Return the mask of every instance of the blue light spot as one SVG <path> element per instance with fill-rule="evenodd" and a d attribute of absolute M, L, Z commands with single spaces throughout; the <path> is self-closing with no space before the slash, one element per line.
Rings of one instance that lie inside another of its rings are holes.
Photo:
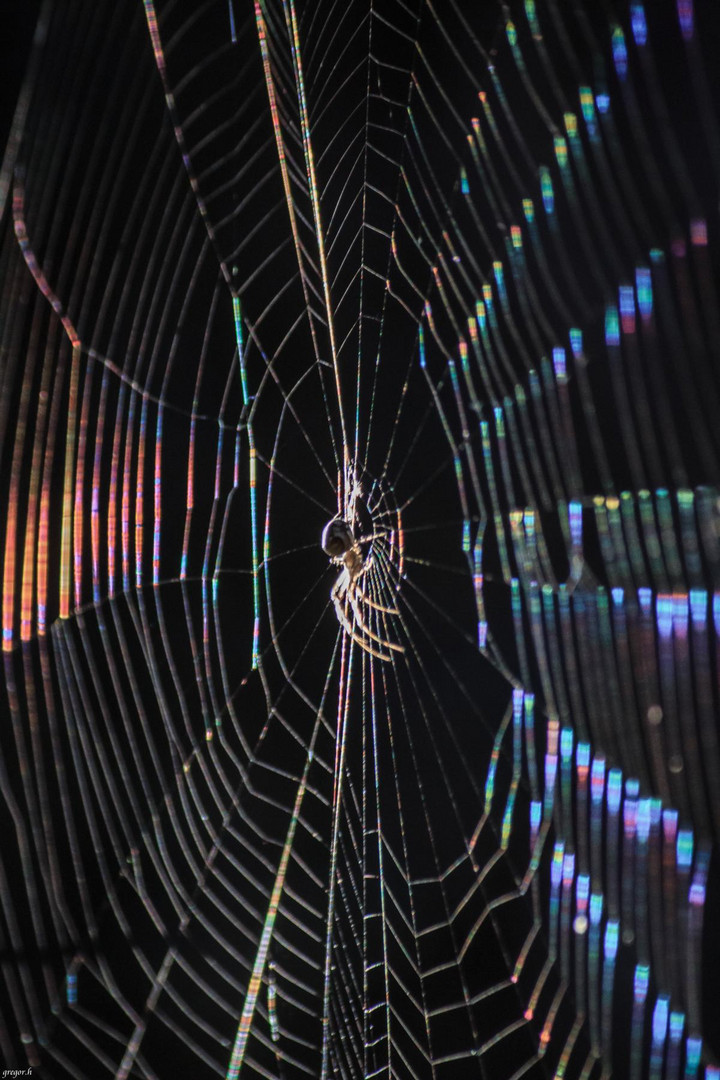
<path fill-rule="evenodd" d="M 649 268 L 639 266 L 636 270 L 636 286 L 639 310 L 643 318 L 648 318 L 652 312 L 653 298 L 651 276 Z"/>
<path fill-rule="evenodd" d="M 618 310 L 614 305 L 609 305 L 606 310 L 605 323 L 605 337 L 607 346 L 615 346 L 619 345 L 620 338 Z"/>
<path fill-rule="evenodd" d="M 590 898 L 590 904 L 589 908 L 590 912 L 590 921 L 593 926 L 598 926 L 602 918 L 603 902 L 603 898 L 602 894 L 593 893 Z"/>
<path fill-rule="evenodd" d="M 569 333 L 571 348 L 573 355 L 576 359 L 583 354 L 583 340 L 582 331 L 576 328 L 572 328 Z"/>
<path fill-rule="evenodd" d="M 621 286 L 619 291 L 620 305 L 620 310 L 622 318 L 632 317 L 635 312 L 633 288 L 627 286 Z"/>
<path fill-rule="evenodd" d="M 647 36 L 647 29 L 645 15 L 642 3 L 633 3 L 631 6 L 631 20 L 633 35 L 637 46 L 641 48 L 646 44 Z"/>
<path fill-rule="evenodd" d="M 671 595 L 662 594 L 657 597 L 656 607 L 657 621 L 659 634 L 664 639 L 670 638 L 672 627 L 672 610 L 673 604 Z"/>
<path fill-rule="evenodd" d="M 691 616 L 694 625 L 704 625 L 706 621 L 707 611 L 707 591 L 700 589 L 692 589 L 689 595 Z"/>
<path fill-rule="evenodd" d="M 607 802 L 609 811 L 614 814 L 618 812 L 620 804 L 622 792 L 622 772 L 618 769 L 613 769 L 608 773 L 607 784 Z"/>
<path fill-rule="evenodd" d="M 604 955 L 607 960 L 612 961 L 616 958 L 619 933 L 619 924 L 618 920 L 614 919 L 608 921 L 606 928 L 604 940 Z"/>
<path fill-rule="evenodd" d="M 649 983 L 649 966 L 640 964 L 636 966 L 634 978 L 634 997 L 636 1002 L 640 1003 L 645 1001 L 646 996 Z"/>
<path fill-rule="evenodd" d="M 547 214 L 552 214 L 554 209 L 554 196 L 552 182 L 549 171 L 546 166 L 540 167 L 541 190 L 544 208 Z"/>
<path fill-rule="evenodd" d="M 620 27 L 615 27 L 612 34 L 612 47 L 613 59 L 617 73 L 620 79 L 623 81 L 627 73 L 627 49 L 623 32 Z"/>
<path fill-rule="evenodd" d="M 676 856 L 677 865 L 679 869 L 685 870 L 689 868 L 692 862 L 693 850 L 693 834 L 691 830 L 680 830 L 677 835 Z"/>
<path fill-rule="evenodd" d="M 684 1027 L 685 1017 L 683 1012 L 677 1011 L 670 1012 L 670 1021 L 669 1025 L 670 1029 L 670 1038 L 673 1043 L 677 1043 L 680 1041 Z"/>
<path fill-rule="evenodd" d="M 691 40 L 694 32 L 694 23 L 693 0 L 678 0 L 677 4 L 678 14 L 682 35 L 685 41 Z"/>
<path fill-rule="evenodd" d="M 653 1014 L 652 1031 L 652 1036 L 654 1044 L 662 1044 L 665 1040 L 668 1024 L 669 998 L 665 995 L 660 995 L 657 1000 Z"/>
<path fill-rule="evenodd" d="M 646 615 L 650 613 L 652 602 L 652 593 L 651 589 L 644 587 L 638 589 L 638 601 L 642 612 Z"/>

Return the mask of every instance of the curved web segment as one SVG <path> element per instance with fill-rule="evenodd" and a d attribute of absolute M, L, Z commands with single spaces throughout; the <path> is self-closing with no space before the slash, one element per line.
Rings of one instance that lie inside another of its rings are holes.
<path fill-rule="evenodd" d="M 2 492 L 8 511 L 2 530 L 4 699 L 0 788 L 9 815 L 0 880 L 4 1062 L 49 1077 L 482 1078 L 714 1078 L 714 852 L 720 826 L 717 663 L 718 472 L 716 240 L 720 147 L 712 66 L 719 32 L 709 4 L 496 4 L 210 0 L 199 4 L 129 0 L 104 8 L 45 6 L 2 171 Z M 356 545 L 352 599 L 330 599 L 341 568 L 320 551 L 322 528 L 336 516 L 349 524 Z"/>

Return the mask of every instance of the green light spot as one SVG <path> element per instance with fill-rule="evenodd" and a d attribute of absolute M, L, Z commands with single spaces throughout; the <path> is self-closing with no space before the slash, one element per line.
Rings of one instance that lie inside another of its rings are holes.
<path fill-rule="evenodd" d="M 577 118 L 575 114 L 570 112 L 564 113 L 564 122 L 569 138 L 574 139 L 577 135 Z"/>
<path fill-rule="evenodd" d="M 580 98 L 582 113 L 586 123 L 591 123 L 594 118 L 594 99 L 591 89 L 587 87 L 580 87 Z"/>
<path fill-rule="evenodd" d="M 552 214 L 554 209 L 554 195 L 552 181 L 548 168 L 543 165 L 540 169 L 541 190 L 544 207 L 547 214 Z"/>

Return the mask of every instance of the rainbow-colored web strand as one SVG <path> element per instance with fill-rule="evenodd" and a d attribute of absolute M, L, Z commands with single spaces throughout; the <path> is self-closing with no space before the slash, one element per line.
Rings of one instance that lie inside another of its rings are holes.
<path fill-rule="evenodd" d="M 257 521 L 257 464 L 252 419 L 252 406 L 248 387 L 242 327 L 242 317 L 239 297 L 233 297 L 233 312 L 244 413 L 244 422 L 247 433 L 249 457 L 250 524 L 251 532 L 254 623 L 252 645 L 252 669 L 257 668 L 259 656 L 260 610 L 259 543 Z"/>
<path fill-rule="evenodd" d="M 246 994 L 242 1012 L 226 1073 L 226 1080 L 237 1080 L 244 1062 L 248 1039 L 251 1031 L 261 985 L 266 971 L 269 950 L 282 897 L 301 811 L 308 785 L 308 775 L 314 759 L 314 748 L 321 725 L 318 715 L 308 747 L 303 774 L 297 789 L 295 800 L 265 917 Z"/>
<path fill-rule="evenodd" d="M 14 234 L 26 265 L 38 289 L 53 309 L 72 348 L 68 421 L 66 429 L 60 557 L 59 607 L 61 618 L 69 618 L 71 606 L 71 580 L 77 580 L 81 555 L 76 545 L 82 510 L 73 491 L 75 471 L 75 446 L 77 430 L 81 352 L 81 342 L 77 330 L 49 282 L 32 248 L 25 221 L 25 194 L 23 182 L 17 176 L 14 184 L 12 205 Z M 13 649 L 15 615 L 16 569 L 17 565 L 15 551 L 18 533 L 17 509 L 19 493 L 15 487 L 9 506 L 3 574 L 3 650 Z M 35 575 L 33 561 L 27 551 L 22 567 L 21 600 L 21 639 L 28 641 L 31 634 L 32 591 Z M 47 552 L 45 546 L 41 544 L 37 572 L 38 621 L 41 632 L 45 629 L 43 613 L 46 594 Z M 40 499 L 40 529 L 42 537 L 47 535 L 46 500 Z M 36 493 L 30 508 L 30 522 L 36 517 Z M 24 396 L 29 390 L 27 381 L 24 385 Z M 28 543 L 32 534 L 28 531 Z M 73 571 L 73 549 L 75 566 Z"/>

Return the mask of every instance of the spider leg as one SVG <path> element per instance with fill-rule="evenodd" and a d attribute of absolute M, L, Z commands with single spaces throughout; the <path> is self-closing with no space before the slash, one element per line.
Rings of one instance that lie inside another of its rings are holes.
<path fill-rule="evenodd" d="M 398 615 L 399 613 L 396 608 L 386 607 L 379 604 L 372 600 L 365 592 L 358 588 L 356 591 L 357 594 L 367 606 L 379 612 L 389 615 Z"/>
<path fill-rule="evenodd" d="M 346 611 L 338 595 L 333 591 L 332 596 L 338 620 L 350 638 L 365 651 L 383 661 L 391 661 L 391 656 L 381 652 L 373 647 L 373 645 L 359 634 L 357 629 L 349 620 L 347 616 Z"/>
<path fill-rule="evenodd" d="M 389 615 L 398 615 L 399 611 L 394 607 L 390 607 L 384 606 L 373 600 L 356 582 L 355 589 L 356 592 L 367 606 L 381 613 Z M 371 554 L 362 567 L 361 573 L 358 576 L 358 580 L 366 575 L 375 562 Z"/>
<path fill-rule="evenodd" d="M 374 641 L 382 647 L 388 649 L 402 653 L 404 649 L 402 646 L 388 641 L 375 634 L 367 625 L 363 618 L 358 599 L 358 595 L 362 597 L 365 596 L 355 586 L 351 584 L 346 591 L 346 601 L 353 613 L 355 620 L 355 625 L 360 629 L 361 633 Z"/>
<path fill-rule="evenodd" d="M 369 641 L 358 634 L 356 630 L 352 630 L 350 634 L 351 640 L 358 644 L 364 651 L 377 658 L 387 663 L 392 660 L 392 656 L 381 652 L 377 649 L 373 647 Z"/>
<path fill-rule="evenodd" d="M 391 656 L 376 649 L 368 639 L 358 632 L 358 626 L 381 646 L 398 649 L 400 651 L 405 651 L 399 646 L 393 646 L 379 638 L 367 629 L 359 617 L 359 613 L 349 598 L 349 588 L 347 583 L 341 580 L 332 588 L 331 595 L 338 620 L 350 638 L 364 650 L 378 659 L 386 662 L 392 660 Z M 356 620 L 355 626 L 351 623 L 347 615 L 347 606 L 350 607 Z"/>

